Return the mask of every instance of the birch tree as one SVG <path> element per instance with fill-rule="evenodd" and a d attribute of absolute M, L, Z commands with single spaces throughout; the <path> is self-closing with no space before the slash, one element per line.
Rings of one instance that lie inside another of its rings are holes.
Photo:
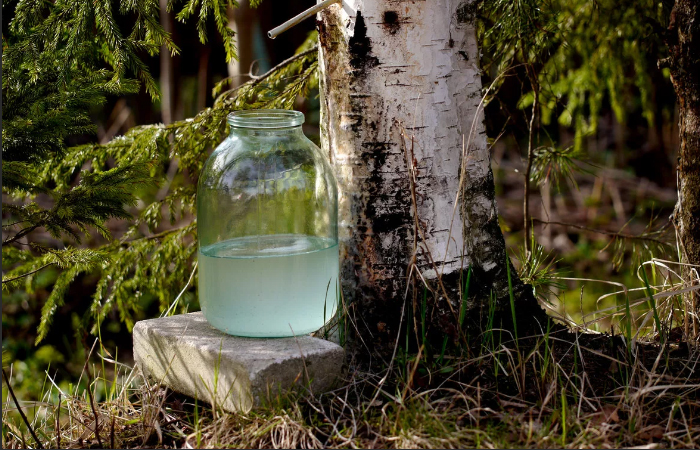
<path fill-rule="evenodd" d="M 432 318 L 441 334 L 455 332 L 462 300 L 471 319 L 493 293 L 505 317 L 510 318 L 509 274 L 516 307 L 512 312 L 520 326 L 548 320 L 529 288 L 517 279 L 508 259 L 498 218 L 488 144 L 482 120 L 482 91 L 474 26 L 475 3 L 468 1 L 393 2 L 377 0 L 356 0 L 334 5 L 321 12 L 319 21 L 322 147 L 335 165 L 340 185 L 340 227 L 343 291 L 357 306 L 369 332 L 374 336 L 394 335 L 402 315 L 402 305 L 410 289 L 430 290 Z M 472 270 L 468 296 L 463 292 L 468 271 Z"/>

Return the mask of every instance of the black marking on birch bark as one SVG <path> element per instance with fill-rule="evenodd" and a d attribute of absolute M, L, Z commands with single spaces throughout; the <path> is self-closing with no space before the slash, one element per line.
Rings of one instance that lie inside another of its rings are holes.
<path fill-rule="evenodd" d="M 374 219 L 374 229 L 375 233 L 389 233 L 395 230 L 402 228 L 406 226 L 405 222 L 405 218 L 404 214 L 400 213 L 392 212 L 388 212 L 381 214 L 377 214 Z"/>
<path fill-rule="evenodd" d="M 400 25 L 398 13 L 395 11 L 388 10 L 383 13 L 383 26 L 389 34 L 395 34 L 400 29 Z"/>
<path fill-rule="evenodd" d="M 471 23 L 474 19 L 476 15 L 477 7 L 477 2 L 463 2 L 457 7 L 456 14 L 456 18 L 459 23 Z"/>
<path fill-rule="evenodd" d="M 367 28 L 363 17 L 360 11 L 357 11 L 353 36 L 349 39 L 350 65 L 355 69 L 365 71 L 378 65 L 380 61 L 376 57 L 371 55 L 371 42 L 367 35 Z"/>

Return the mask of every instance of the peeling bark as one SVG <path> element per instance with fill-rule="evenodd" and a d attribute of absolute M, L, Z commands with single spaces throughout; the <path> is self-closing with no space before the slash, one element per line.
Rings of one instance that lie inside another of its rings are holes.
<path fill-rule="evenodd" d="M 498 222 L 493 177 L 480 104 L 481 90 L 472 3 L 443 0 L 413 2 L 350 0 L 322 11 L 319 22 L 321 89 L 321 142 L 336 168 L 340 186 L 340 227 L 343 291 L 357 305 L 371 332 L 394 333 L 407 287 L 408 266 L 413 259 L 424 278 L 433 280 L 441 274 L 453 307 L 458 307 L 460 273 L 471 266 L 478 289 L 471 285 L 470 310 L 481 307 L 492 291 L 502 302 L 508 299 L 505 244 Z M 528 287 L 522 284 L 512 271 L 522 321 L 547 320 Z M 415 168 L 415 211 L 413 205 L 409 170 Z M 412 153 L 402 147 L 402 131 Z M 416 214 L 419 222 L 419 236 L 414 235 Z"/>
<path fill-rule="evenodd" d="M 680 143 L 678 155 L 678 201 L 673 219 L 676 226 L 681 253 L 682 262 L 690 264 L 700 265 L 700 3 L 696 0 L 676 0 L 672 13 L 667 41 L 671 53 L 667 61 L 670 68 L 672 81 L 678 98 L 680 114 Z M 700 303 L 697 292 L 688 294 L 687 300 L 696 313 L 700 313 Z M 686 280 L 693 280 L 697 283 L 697 268 L 692 272 L 687 265 L 684 269 Z M 697 335 L 697 319 L 693 324 L 695 328 L 694 334 Z"/>

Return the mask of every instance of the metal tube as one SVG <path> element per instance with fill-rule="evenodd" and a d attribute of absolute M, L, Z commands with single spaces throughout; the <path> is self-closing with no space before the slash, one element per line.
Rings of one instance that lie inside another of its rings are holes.
<path fill-rule="evenodd" d="M 343 0 L 325 0 L 306 10 L 289 20 L 274 28 L 268 32 L 268 37 L 272 39 L 276 38 L 280 34 L 304 20 L 331 5 L 337 3 L 339 3 Z"/>

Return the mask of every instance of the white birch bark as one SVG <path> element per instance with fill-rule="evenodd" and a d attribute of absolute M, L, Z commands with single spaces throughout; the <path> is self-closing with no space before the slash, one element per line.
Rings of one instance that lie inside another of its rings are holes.
<path fill-rule="evenodd" d="M 413 241 L 423 242 L 424 248 L 418 250 L 418 266 L 425 277 L 434 278 L 436 274 L 427 256 L 427 249 L 441 274 L 453 275 L 463 268 L 471 266 L 498 291 L 503 291 L 506 260 L 504 242 L 498 225 L 489 152 L 479 104 L 482 96 L 471 1 L 434 0 L 420 1 L 346 0 L 320 13 L 321 125 L 322 145 L 336 167 L 340 188 L 340 233 L 344 292 L 375 303 L 403 298 Z M 401 131 L 412 137 L 417 177 L 417 212 L 425 235 L 415 239 L 407 160 L 401 145 Z M 463 183 L 457 206 L 461 163 L 465 161 Z M 462 152 L 467 142 L 466 158 Z"/>

